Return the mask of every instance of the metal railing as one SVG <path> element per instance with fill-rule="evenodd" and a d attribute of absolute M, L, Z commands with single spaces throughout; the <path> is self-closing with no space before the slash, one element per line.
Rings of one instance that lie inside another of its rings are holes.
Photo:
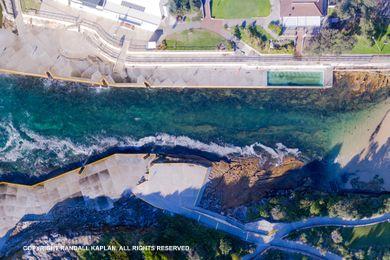
<path fill-rule="evenodd" d="M 87 35 L 86 38 L 88 42 L 89 42 L 98 49 L 105 54 L 113 59 L 117 60 L 120 54 L 119 52 L 116 52 L 110 48 L 109 48 L 98 39 L 97 36 Z"/>
<path fill-rule="evenodd" d="M 44 11 L 36 11 L 38 12 L 34 12 L 36 16 L 39 16 L 45 18 L 54 19 L 66 22 L 75 23 L 77 23 L 77 20 L 78 18 L 74 16 L 57 13 L 50 12 Z"/>
<path fill-rule="evenodd" d="M 94 31 L 98 36 L 111 45 L 117 48 L 122 48 L 123 43 L 124 39 L 116 37 L 110 34 L 100 25 L 91 21 L 79 17 L 66 14 L 57 13 L 45 11 L 39 11 L 34 14 L 40 17 L 52 19 L 73 23 L 77 26 L 84 26 Z M 143 41 L 132 39 L 130 49 L 146 50 L 146 45 Z M 108 48 L 103 48 L 106 49 Z"/>
<path fill-rule="evenodd" d="M 120 48 L 122 45 L 122 40 L 111 35 L 105 31 L 103 27 L 98 24 L 92 22 L 84 19 L 82 19 L 79 23 L 84 26 L 88 27 L 94 30 L 100 37 L 114 46 Z"/>

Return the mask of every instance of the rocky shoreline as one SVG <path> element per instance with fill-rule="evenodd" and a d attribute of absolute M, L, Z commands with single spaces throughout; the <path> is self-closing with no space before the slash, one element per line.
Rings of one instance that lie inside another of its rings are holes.
<path fill-rule="evenodd" d="M 2 246 L 0 252 L 0 257 L 13 257 L 34 258 L 43 259 L 48 257 L 53 258 L 76 258 L 75 251 L 43 251 L 33 250 L 34 246 L 75 246 L 90 245 L 100 240 L 104 232 L 113 232 L 123 229 L 130 230 L 133 228 L 148 228 L 154 226 L 162 215 L 162 211 L 129 194 L 115 201 L 111 209 L 102 211 L 87 205 L 82 198 L 69 199 L 58 204 L 54 207 L 46 214 L 26 217 L 19 221 L 5 241 L 1 241 Z M 28 250 L 22 250 L 22 247 L 28 247 Z"/>
<path fill-rule="evenodd" d="M 218 212 L 254 201 L 259 200 L 264 196 L 271 194 L 276 191 L 286 189 L 291 189 L 298 186 L 304 178 L 304 174 L 294 170 L 302 168 L 306 163 L 292 156 L 286 156 L 280 164 L 275 164 L 268 160 L 264 162 L 259 158 L 255 157 L 243 158 L 235 158 L 230 162 L 226 162 L 222 161 L 213 163 L 211 172 L 209 176 L 209 181 L 206 186 L 203 198 L 201 202 L 201 206 Z"/>

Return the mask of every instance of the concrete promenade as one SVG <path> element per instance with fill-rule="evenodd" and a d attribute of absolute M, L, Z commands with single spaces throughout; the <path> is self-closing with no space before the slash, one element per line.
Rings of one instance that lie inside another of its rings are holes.
<path fill-rule="evenodd" d="M 340 56 L 304 57 L 299 59 L 286 55 L 256 56 L 244 56 L 226 52 L 162 52 L 158 51 L 144 52 L 133 52 L 125 56 L 123 51 L 120 60 L 115 51 L 103 44 L 97 45 L 98 39 L 92 41 L 89 35 L 85 35 L 72 31 L 62 31 L 38 27 L 32 27 L 22 36 L 17 36 L 6 30 L 0 30 L 0 45 L 5 47 L 0 51 L 0 73 L 24 75 L 90 84 L 100 86 L 143 88 L 242 88 L 267 88 L 267 70 L 306 71 L 320 70 L 325 72 L 325 87 L 332 86 L 333 70 L 390 70 L 389 57 L 364 55 L 358 56 Z M 118 54 L 122 51 L 118 48 Z"/>
<path fill-rule="evenodd" d="M 260 89 L 267 88 L 267 70 L 306 71 L 324 71 L 325 75 L 324 87 L 331 87 L 333 82 L 333 70 L 338 69 L 350 70 L 361 69 L 374 69 L 383 70 L 390 69 L 389 56 L 354 55 L 344 56 L 303 57 L 297 58 L 290 55 L 256 55 L 250 56 L 242 55 L 231 52 L 207 52 L 133 51 L 129 46 L 133 44 L 133 40 L 126 38 L 122 45 L 119 39 L 107 33 L 103 27 L 88 20 L 84 17 L 80 19 L 70 15 L 65 16 L 46 12 L 42 12 L 38 14 L 25 14 L 18 12 L 16 25 L 21 34 L 16 35 L 8 30 L 0 30 L 0 45 L 4 47 L 0 52 L 0 73 L 33 76 L 102 86 L 140 88 L 215 88 L 219 89 L 230 88 L 243 88 Z M 288 87 L 284 86 L 281 88 L 309 88 L 311 87 Z"/>
<path fill-rule="evenodd" d="M 306 71 L 319 70 L 324 72 L 325 78 L 324 87 L 331 87 L 333 82 L 333 70 L 354 70 L 359 69 L 390 70 L 390 55 L 355 55 L 311 57 L 307 56 L 297 57 L 290 55 L 244 55 L 232 52 L 198 52 L 146 51 L 145 45 L 149 36 L 141 32 L 125 30 L 118 25 L 57 4 L 50 0 L 44 0 L 38 12 L 23 13 L 19 1 L 16 1 L 16 17 L 14 21 L 18 34 L 5 29 L 0 29 L 0 44 L 3 48 L 0 52 L 0 73 L 26 75 L 103 86 L 140 88 L 245 88 L 258 89 L 267 88 L 267 70 Z M 205 17 L 201 22 L 214 28 L 220 21 L 211 17 L 208 0 Z M 267 23 L 278 13 L 279 6 L 274 5 L 270 17 L 264 18 Z M 310 87 L 286 87 L 281 88 L 312 88 Z"/>

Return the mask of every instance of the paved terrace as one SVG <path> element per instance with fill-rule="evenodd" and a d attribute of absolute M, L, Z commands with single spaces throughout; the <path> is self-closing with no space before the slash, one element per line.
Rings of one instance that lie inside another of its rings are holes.
<path fill-rule="evenodd" d="M 155 53 L 151 54 L 145 53 L 139 53 L 119 59 L 114 62 L 100 57 L 100 53 L 86 36 L 74 31 L 45 28 L 34 26 L 25 31 L 22 36 L 18 36 L 7 30 L 0 30 L 0 45 L 4 46 L 0 53 L 0 72 L 7 73 L 16 73 L 44 77 L 48 77 L 46 72 L 50 72 L 50 76 L 56 79 L 77 81 L 99 85 L 103 84 L 103 78 L 110 86 L 121 87 L 148 87 L 168 88 L 172 87 L 183 88 L 189 87 L 206 88 L 259 88 L 267 86 L 267 70 L 271 68 L 276 69 L 283 68 L 278 65 L 262 64 L 255 61 L 245 62 L 244 57 L 238 57 L 228 53 L 203 52 L 195 53 Z M 327 70 L 326 86 L 332 86 L 332 68 L 319 65 L 306 66 L 306 70 Z M 304 70 L 304 67 L 287 63 L 282 67 L 288 70 Z"/>

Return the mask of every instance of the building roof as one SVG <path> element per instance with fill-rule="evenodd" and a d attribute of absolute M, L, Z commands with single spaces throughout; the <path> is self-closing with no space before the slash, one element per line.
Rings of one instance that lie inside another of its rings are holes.
<path fill-rule="evenodd" d="M 118 14 L 122 16 L 122 19 L 126 19 L 128 21 L 132 20 L 134 24 L 138 24 L 142 22 L 146 22 L 151 23 L 157 25 L 161 22 L 161 16 L 162 16 L 160 8 L 160 0 L 107 0 L 104 6 L 104 10 L 110 11 Z"/>
<path fill-rule="evenodd" d="M 101 6 L 101 7 L 105 4 L 105 0 L 82 0 L 80 1 L 82 5 L 88 6 L 94 8 L 98 7 L 96 6 Z"/>
<path fill-rule="evenodd" d="M 325 0 L 280 0 L 281 6 L 280 11 L 281 17 L 296 16 L 322 16 L 326 15 L 326 7 L 327 1 Z"/>

